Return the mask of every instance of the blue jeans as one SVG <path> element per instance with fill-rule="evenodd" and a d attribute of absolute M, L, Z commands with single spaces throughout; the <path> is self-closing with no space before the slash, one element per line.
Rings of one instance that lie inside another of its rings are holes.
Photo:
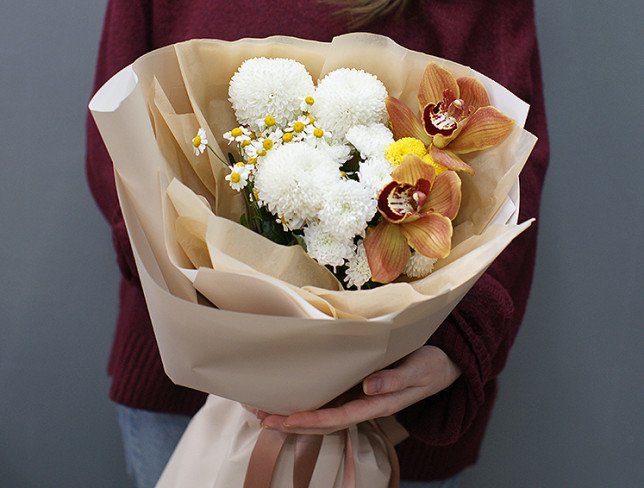
<path fill-rule="evenodd" d="M 117 411 L 128 472 L 138 488 L 153 488 L 157 482 L 163 470 L 190 420 L 189 416 L 159 413 L 117 405 Z M 401 481 L 400 488 L 457 488 L 458 484 L 457 476 L 447 480 L 432 482 L 423 482 Z"/>

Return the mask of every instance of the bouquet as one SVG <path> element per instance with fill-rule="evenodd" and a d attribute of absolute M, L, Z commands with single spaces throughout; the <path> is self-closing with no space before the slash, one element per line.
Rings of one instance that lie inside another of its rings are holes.
<path fill-rule="evenodd" d="M 463 66 L 405 49 L 380 36 L 353 33 L 324 43 L 281 37 L 233 42 L 192 40 L 152 52 L 119 73 L 99 91 L 90 106 L 115 164 L 117 188 L 165 369 L 174 382 L 214 394 L 193 420 L 158 486 L 242 486 L 261 472 L 270 472 L 274 486 L 342 486 L 386 486 L 397 479 L 389 426 L 372 422 L 310 442 L 301 436 L 269 440 L 251 415 L 226 398 L 279 414 L 319 408 L 369 375 L 421 347 L 495 258 L 530 222 L 518 224 L 518 176 L 536 140 L 522 128 L 528 107 L 496 83 Z M 270 469 L 256 462 L 262 452 L 273 453 Z"/>

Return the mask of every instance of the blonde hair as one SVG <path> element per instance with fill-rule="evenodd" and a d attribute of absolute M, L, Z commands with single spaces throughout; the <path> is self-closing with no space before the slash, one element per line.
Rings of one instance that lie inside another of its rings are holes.
<path fill-rule="evenodd" d="M 393 14 L 401 14 L 409 2 L 409 0 L 321 0 L 325 3 L 334 5 L 339 7 L 338 13 L 347 17 L 349 26 L 352 28 L 363 26 L 380 18 Z"/>

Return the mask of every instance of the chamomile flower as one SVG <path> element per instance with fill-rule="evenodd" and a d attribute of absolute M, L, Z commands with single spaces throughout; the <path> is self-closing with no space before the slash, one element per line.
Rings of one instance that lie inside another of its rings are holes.
<path fill-rule="evenodd" d="M 193 149 L 195 153 L 195 155 L 199 156 L 201 154 L 205 151 L 208 144 L 207 136 L 204 128 L 199 128 L 196 136 L 192 140 Z"/>
<path fill-rule="evenodd" d="M 262 132 L 268 129 L 268 131 L 273 130 L 278 127 L 276 119 L 272 115 L 268 115 L 264 117 L 257 119 L 255 122 L 258 128 Z"/>
<path fill-rule="evenodd" d="M 303 115 L 290 122 L 284 130 L 285 133 L 291 133 L 295 142 L 300 141 L 307 137 L 309 134 L 306 130 L 311 124 L 310 117 Z"/>
<path fill-rule="evenodd" d="M 393 135 L 389 128 L 382 124 L 372 124 L 370 125 L 358 125 L 350 128 L 346 135 L 347 141 L 353 145 L 360 154 L 363 159 L 375 157 L 383 157 L 387 146 L 394 142 Z"/>
<path fill-rule="evenodd" d="M 349 288 L 354 286 L 359 289 L 367 282 L 371 279 L 371 271 L 362 239 L 360 240 L 357 245 L 355 253 L 348 259 L 346 273 L 344 280 Z"/>
<path fill-rule="evenodd" d="M 345 261 L 353 256 L 355 246 L 352 238 L 348 239 L 338 239 L 335 235 L 328 233 L 320 224 L 311 224 L 304 228 L 304 241 L 307 248 L 307 253 L 322 265 L 339 266 L 343 265 Z"/>
<path fill-rule="evenodd" d="M 412 252 L 411 256 L 408 261 L 403 273 L 411 278 L 423 278 L 429 275 L 433 270 L 433 268 L 437 260 L 436 259 L 427 257 L 417 252 Z"/>
<path fill-rule="evenodd" d="M 320 227 L 330 234 L 341 240 L 353 239 L 355 235 L 363 235 L 368 222 L 372 219 L 377 210 L 377 204 L 374 193 L 357 181 L 346 179 L 339 181 L 334 185 L 325 190 L 324 198 L 324 204 L 319 213 Z"/>
<path fill-rule="evenodd" d="M 239 163 L 231 168 L 231 173 L 226 176 L 225 178 L 229 183 L 231 187 L 235 190 L 240 191 L 247 185 L 248 181 L 249 174 L 243 163 L 239 164 Z"/>
<path fill-rule="evenodd" d="M 268 152 L 282 143 L 283 132 L 278 127 L 277 129 L 251 141 L 251 143 L 244 148 L 246 155 L 250 158 L 258 159 L 265 156 Z"/>
<path fill-rule="evenodd" d="M 248 129 L 242 126 L 239 126 L 223 134 L 223 137 L 228 140 L 229 144 L 233 142 L 242 143 L 245 141 L 250 141 L 251 137 L 250 138 L 251 133 Z"/>
<path fill-rule="evenodd" d="M 249 126 L 251 130 L 259 129 L 258 121 L 263 121 L 269 115 L 273 118 L 278 126 L 283 126 L 300 114 L 300 105 L 304 99 L 314 93 L 314 84 L 310 75 L 302 64 L 291 59 L 262 57 L 245 60 L 230 81 L 229 90 L 229 97 L 237 118 L 240 124 Z"/>
<path fill-rule="evenodd" d="M 271 212 L 283 218 L 287 225 L 292 229 L 300 228 L 304 223 L 316 219 L 318 213 L 324 204 L 324 196 L 326 189 L 334 185 L 340 178 L 338 164 L 325 153 L 317 150 L 304 142 L 298 142 L 282 145 L 268 152 L 256 167 L 254 183 L 258 193 L 258 200 L 267 206 Z"/>
<path fill-rule="evenodd" d="M 309 95 L 310 96 L 306 96 L 300 105 L 300 109 L 301 111 L 306 113 L 307 112 L 311 109 L 311 106 L 315 103 L 315 99 L 313 96 Z"/>
<path fill-rule="evenodd" d="M 385 123 L 387 119 L 387 112 L 385 106 L 385 100 L 387 96 L 387 90 L 380 80 L 373 75 L 360 70 L 345 68 L 341 68 L 327 74 L 319 83 L 315 92 L 315 102 L 311 107 L 310 112 L 316 119 L 319 124 L 333 134 L 334 140 L 343 141 L 348 130 L 355 125 L 368 125 L 376 123 Z"/>

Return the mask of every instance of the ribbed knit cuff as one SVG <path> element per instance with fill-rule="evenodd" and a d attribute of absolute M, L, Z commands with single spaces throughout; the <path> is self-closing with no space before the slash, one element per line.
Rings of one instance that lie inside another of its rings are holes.
<path fill-rule="evenodd" d="M 478 410 L 485 401 L 485 386 L 492 378 L 492 366 L 494 355 L 505 336 L 512 316 L 512 304 L 506 290 L 489 274 L 484 274 L 456 308 L 427 342 L 442 349 L 453 362 L 460 367 L 462 374 L 450 387 L 401 411 L 397 415 L 399 421 L 411 434 L 429 445 L 446 445 L 455 443 L 464 432 L 468 430 L 478 414 Z"/>
<path fill-rule="evenodd" d="M 396 447 L 400 465 L 402 479 L 423 481 L 447 479 L 461 472 L 467 467 L 476 463 L 496 394 L 496 381 L 490 381 L 485 388 L 485 402 L 481 407 L 475 420 L 467 431 L 463 433 L 455 443 L 443 446 L 436 446 L 428 445 L 413 437 L 409 438 Z"/>

